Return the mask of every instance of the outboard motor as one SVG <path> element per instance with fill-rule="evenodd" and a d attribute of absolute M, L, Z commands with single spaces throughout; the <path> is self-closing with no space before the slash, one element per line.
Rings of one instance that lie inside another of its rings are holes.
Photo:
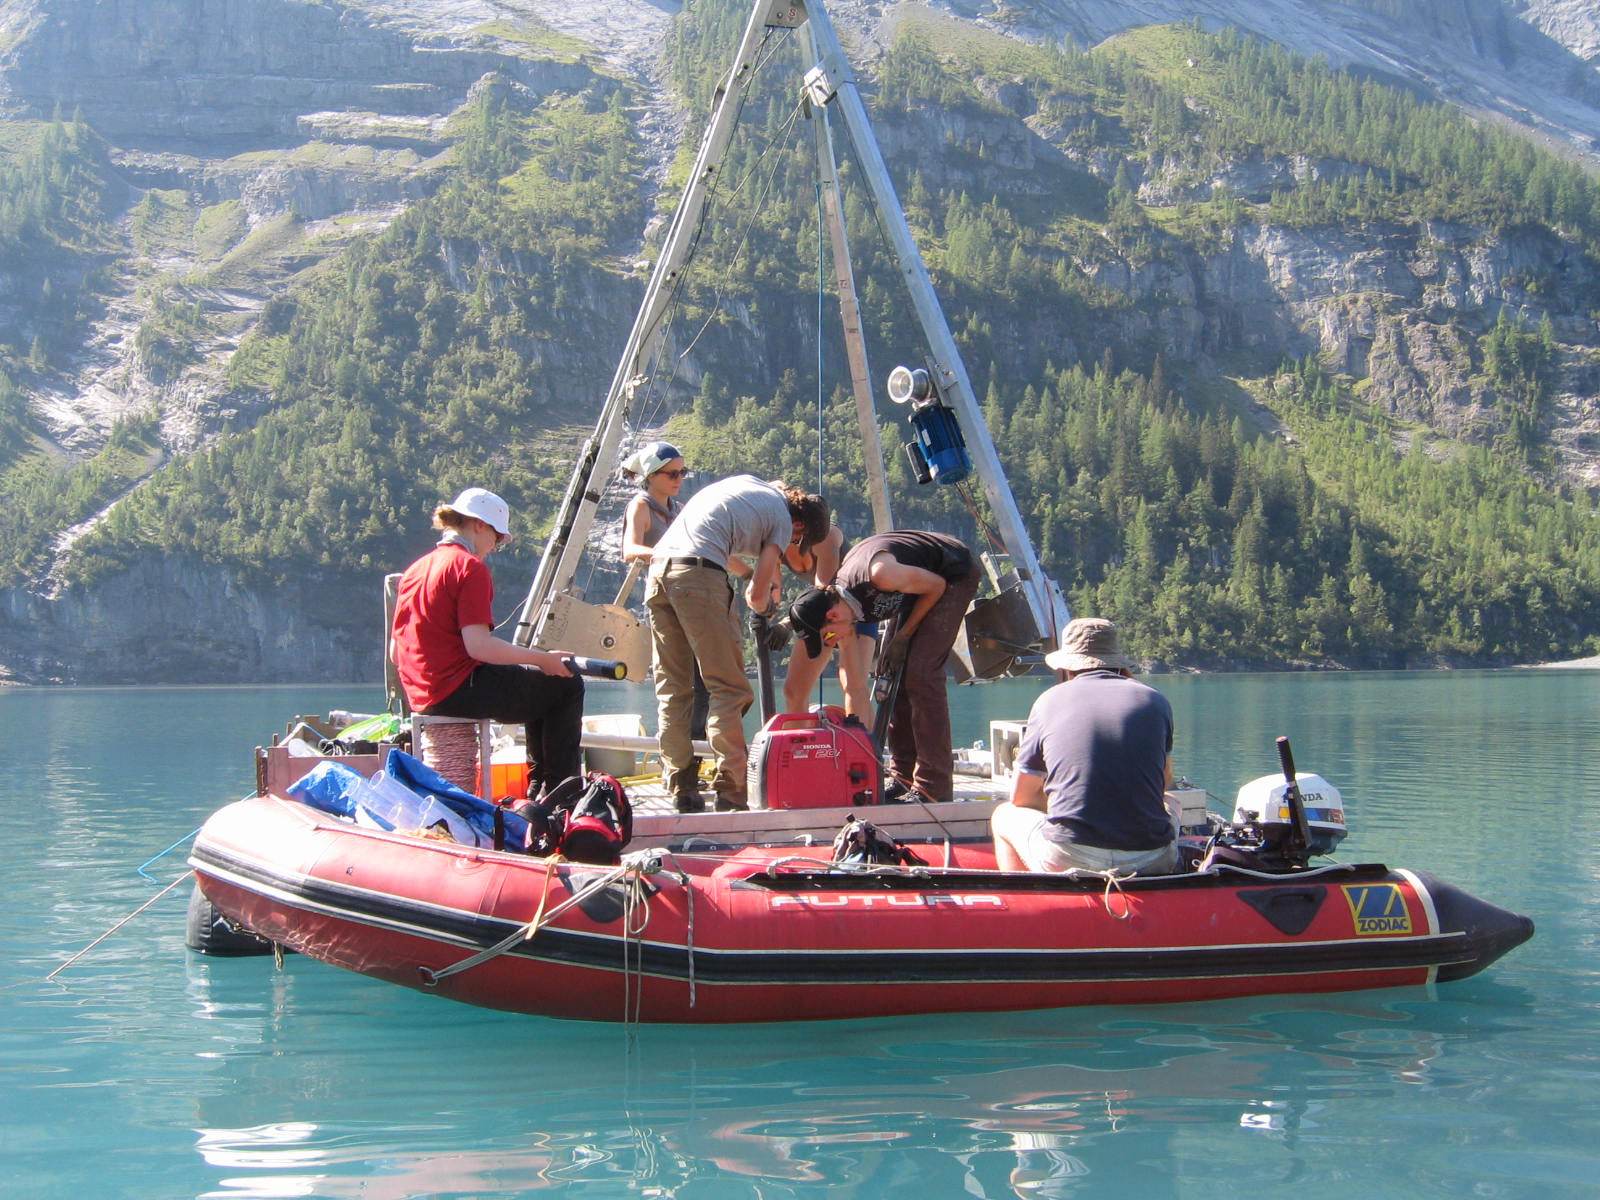
<path fill-rule="evenodd" d="M 1278 737 L 1275 742 L 1283 772 L 1250 781 L 1239 789 L 1232 821 L 1214 832 L 1202 851 L 1197 852 L 1194 869 L 1205 872 L 1219 865 L 1273 873 L 1291 873 L 1307 869 L 1309 857 L 1330 854 L 1347 833 L 1341 793 L 1319 775 L 1297 772 L 1287 737 Z"/>
<path fill-rule="evenodd" d="M 1283 844 L 1290 837 L 1292 817 L 1288 801 L 1288 782 L 1281 773 L 1251 780 L 1239 789 L 1232 820 L 1236 826 L 1256 826 L 1260 828 L 1263 841 L 1268 844 Z M 1318 774 L 1296 772 L 1295 779 L 1305 811 L 1309 835 L 1307 853 L 1313 856 L 1331 854 L 1347 833 L 1341 793 Z"/>

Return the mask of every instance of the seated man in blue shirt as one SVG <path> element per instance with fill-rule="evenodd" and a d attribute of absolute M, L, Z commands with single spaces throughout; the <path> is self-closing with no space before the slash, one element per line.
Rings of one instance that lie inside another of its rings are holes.
<path fill-rule="evenodd" d="M 1164 695 L 1131 678 L 1132 661 L 1120 652 L 1115 626 L 1102 618 L 1084 618 L 1070 621 L 1061 634 L 1060 649 L 1045 657 L 1062 681 L 1042 694 L 1033 706 L 1017 753 L 1011 800 L 996 807 L 991 822 L 999 870 L 1054 872 L 1075 870 L 1163 875 L 1177 868 L 1176 827 L 1164 803 L 1171 780 L 1172 709 Z"/>

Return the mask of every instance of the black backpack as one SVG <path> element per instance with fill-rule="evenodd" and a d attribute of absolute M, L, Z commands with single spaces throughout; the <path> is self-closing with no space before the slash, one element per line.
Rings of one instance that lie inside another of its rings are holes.
<path fill-rule="evenodd" d="M 632 833 L 632 809 L 622 785 L 613 777 L 596 771 L 564 780 L 539 801 L 520 806 L 516 811 L 529 822 L 527 853 L 542 857 L 558 854 L 574 862 L 602 865 L 616 864 Z"/>
<path fill-rule="evenodd" d="M 859 818 L 850 818 L 845 823 L 833 842 L 833 862 L 840 863 L 886 865 L 926 866 L 926 861 L 870 822 Z"/>

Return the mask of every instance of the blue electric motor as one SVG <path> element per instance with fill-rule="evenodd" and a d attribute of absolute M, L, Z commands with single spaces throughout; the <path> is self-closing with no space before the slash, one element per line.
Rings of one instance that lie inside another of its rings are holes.
<path fill-rule="evenodd" d="M 954 411 L 942 402 L 927 370 L 900 367 L 891 372 L 888 383 L 890 398 L 897 403 L 909 403 L 913 406 L 909 418 L 917 440 L 906 444 L 906 453 L 913 473 L 919 483 L 955 484 L 965 480 L 972 470 L 972 461 Z"/>

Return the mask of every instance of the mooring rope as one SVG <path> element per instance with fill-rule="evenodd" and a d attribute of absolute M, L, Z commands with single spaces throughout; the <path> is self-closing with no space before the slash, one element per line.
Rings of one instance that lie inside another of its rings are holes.
<path fill-rule="evenodd" d="M 44 977 L 45 982 L 54 980 L 56 976 L 79 960 L 129 922 L 149 908 L 184 881 L 193 878 L 193 871 L 184 873 L 154 895 L 146 902 L 120 920 L 92 942 Z"/>
<path fill-rule="evenodd" d="M 527 926 L 523 936 L 525 940 L 531 939 L 534 934 L 543 924 L 543 916 L 550 890 L 550 881 L 558 860 L 556 856 L 551 856 L 546 859 L 546 871 L 544 884 L 541 889 L 540 898 L 534 916 Z"/>
<path fill-rule="evenodd" d="M 1077 870 L 1072 874 L 1100 877 L 1105 881 L 1102 893 L 1102 905 L 1110 916 L 1119 921 L 1128 920 L 1132 912 L 1131 898 L 1121 885 L 1125 880 L 1133 878 L 1132 874 L 1120 875 L 1113 869 L 1099 871 Z M 1111 898 L 1114 893 L 1122 898 L 1122 909 L 1120 913 L 1112 908 Z"/>
<path fill-rule="evenodd" d="M 142 864 L 136 869 L 136 873 L 143 877 L 151 882 L 158 882 L 146 872 L 146 868 L 150 866 L 174 850 L 182 846 L 197 836 L 202 827 L 196 827 L 194 830 Z"/>
<path fill-rule="evenodd" d="M 636 871 L 629 876 L 624 885 L 622 925 L 622 955 L 624 988 L 623 1007 L 624 1020 L 631 1025 L 637 1024 L 642 1006 L 643 945 L 642 936 L 650 918 L 644 872 Z M 632 958 L 630 962 L 630 945 L 632 949 Z"/>
<path fill-rule="evenodd" d="M 659 870 L 659 854 L 652 849 L 625 856 L 622 862 L 586 884 L 566 900 L 546 912 L 543 907 L 549 891 L 549 876 L 559 861 L 553 856 L 546 862 L 546 884 L 541 895 L 540 906 L 534 917 L 497 943 L 457 963 L 435 971 L 419 965 L 418 972 L 426 987 L 434 987 L 442 980 L 472 968 L 509 951 L 521 942 L 529 940 L 539 931 L 574 906 L 580 904 L 596 893 L 631 875 L 641 878 Z"/>

